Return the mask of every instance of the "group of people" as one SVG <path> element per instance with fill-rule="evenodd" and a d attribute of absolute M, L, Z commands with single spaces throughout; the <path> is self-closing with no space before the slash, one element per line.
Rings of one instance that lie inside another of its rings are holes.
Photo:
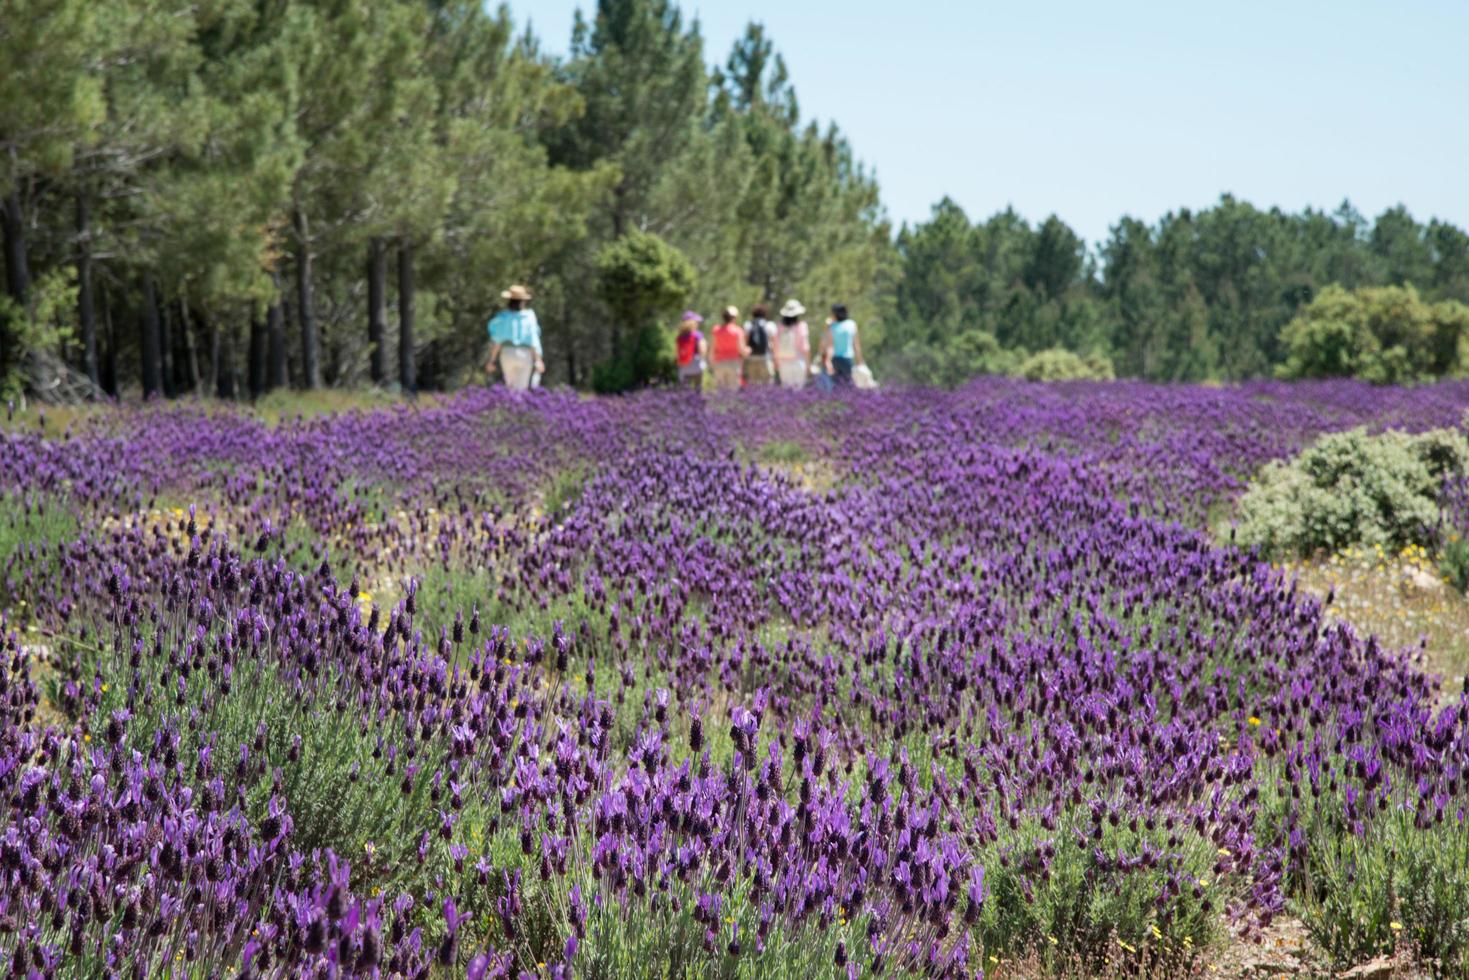
<path fill-rule="evenodd" d="M 765 305 L 755 305 L 749 320 L 740 325 L 738 308 L 731 306 L 724 308 L 722 321 L 711 330 L 712 345 L 702 333 L 703 316 L 692 310 L 683 313 L 675 342 L 679 382 L 695 388 L 703 388 L 705 373 L 711 374 L 715 391 L 779 382 L 782 387 L 803 387 L 813 375 L 823 384 L 852 385 L 856 367 L 864 362 L 857 325 L 843 304 L 834 304 L 827 319 L 817 361 L 813 362 L 808 324 L 803 318 L 807 309 L 794 298 L 781 307 L 779 322 L 771 321 Z"/>
<path fill-rule="evenodd" d="M 766 306 L 756 304 L 749 320 L 741 324 L 737 307 L 725 307 L 722 320 L 711 332 L 712 345 L 700 329 L 705 319 L 693 310 L 683 313 L 676 336 L 676 358 L 679 383 L 702 389 L 705 373 L 712 375 L 714 390 L 731 390 L 776 382 L 785 387 L 803 387 L 814 377 L 822 386 L 850 386 L 863 359 L 857 325 L 843 304 L 833 304 L 814 362 L 804 305 L 792 298 L 781 309 L 778 323 L 770 320 Z M 507 387 L 520 391 L 538 386 L 545 369 L 539 322 L 530 306 L 533 296 L 523 285 L 513 285 L 500 294 L 507 307 L 494 315 L 487 325 L 492 348 L 484 370 L 490 374 L 500 371 Z"/>

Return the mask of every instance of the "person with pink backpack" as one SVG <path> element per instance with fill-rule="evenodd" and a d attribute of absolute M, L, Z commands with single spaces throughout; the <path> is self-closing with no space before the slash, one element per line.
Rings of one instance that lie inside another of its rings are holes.
<path fill-rule="evenodd" d="M 782 387 L 801 388 L 807 383 L 810 347 L 808 326 L 802 318 L 807 309 L 798 301 L 792 298 L 780 309 L 780 321 L 775 330 L 773 353 L 779 383 Z"/>
<path fill-rule="evenodd" d="M 679 331 L 676 336 L 676 360 L 679 383 L 697 390 L 701 390 L 706 366 L 707 343 L 699 328 L 704 318 L 695 311 L 689 310 L 682 315 Z"/>

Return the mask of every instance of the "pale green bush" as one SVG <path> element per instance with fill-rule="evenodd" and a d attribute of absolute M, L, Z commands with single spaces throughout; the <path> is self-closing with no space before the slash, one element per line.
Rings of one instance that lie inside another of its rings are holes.
<path fill-rule="evenodd" d="M 1111 380 L 1115 378 L 1114 366 L 1106 355 L 1096 352 L 1083 356 L 1063 348 L 1051 348 L 1034 353 L 1019 364 L 1015 371 L 1016 375 L 1031 381 Z"/>
<path fill-rule="evenodd" d="M 1428 544 L 1439 519 L 1438 499 L 1446 477 L 1469 471 L 1469 441 L 1462 432 L 1446 428 L 1415 435 L 1394 431 L 1373 435 L 1361 428 L 1324 436 L 1292 460 L 1271 462 L 1263 468 L 1240 501 L 1236 541 L 1244 546 L 1259 546 L 1267 556 L 1307 555 L 1321 550 L 1334 551 L 1356 545 L 1397 550 L 1409 544 Z"/>

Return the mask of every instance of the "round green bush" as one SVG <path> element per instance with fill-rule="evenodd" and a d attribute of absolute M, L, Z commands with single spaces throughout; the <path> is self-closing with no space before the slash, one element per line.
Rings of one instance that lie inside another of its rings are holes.
<path fill-rule="evenodd" d="M 1018 376 L 1030 381 L 1113 380 L 1116 375 L 1111 360 L 1103 354 L 1091 353 L 1084 357 L 1064 348 L 1051 348 L 1034 353 L 1020 363 L 1015 372 Z"/>
<path fill-rule="evenodd" d="M 1236 542 L 1246 546 L 1257 546 L 1269 557 L 1301 556 L 1361 545 L 1397 550 L 1409 544 L 1429 544 L 1439 517 L 1438 499 L 1446 478 L 1469 470 L 1469 442 L 1463 432 L 1446 428 L 1414 435 L 1394 430 L 1374 435 L 1360 428 L 1324 436 L 1292 460 L 1271 462 L 1264 467 L 1240 500 Z"/>

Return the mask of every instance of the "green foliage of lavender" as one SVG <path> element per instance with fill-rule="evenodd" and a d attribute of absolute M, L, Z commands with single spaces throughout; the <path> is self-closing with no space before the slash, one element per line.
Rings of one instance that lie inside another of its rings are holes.
<path fill-rule="evenodd" d="M 8 608 L 24 598 L 24 580 L 37 567 L 48 567 L 54 562 L 55 549 L 76 535 L 78 527 L 75 517 L 66 507 L 64 494 L 0 494 L 0 608 Z"/>

